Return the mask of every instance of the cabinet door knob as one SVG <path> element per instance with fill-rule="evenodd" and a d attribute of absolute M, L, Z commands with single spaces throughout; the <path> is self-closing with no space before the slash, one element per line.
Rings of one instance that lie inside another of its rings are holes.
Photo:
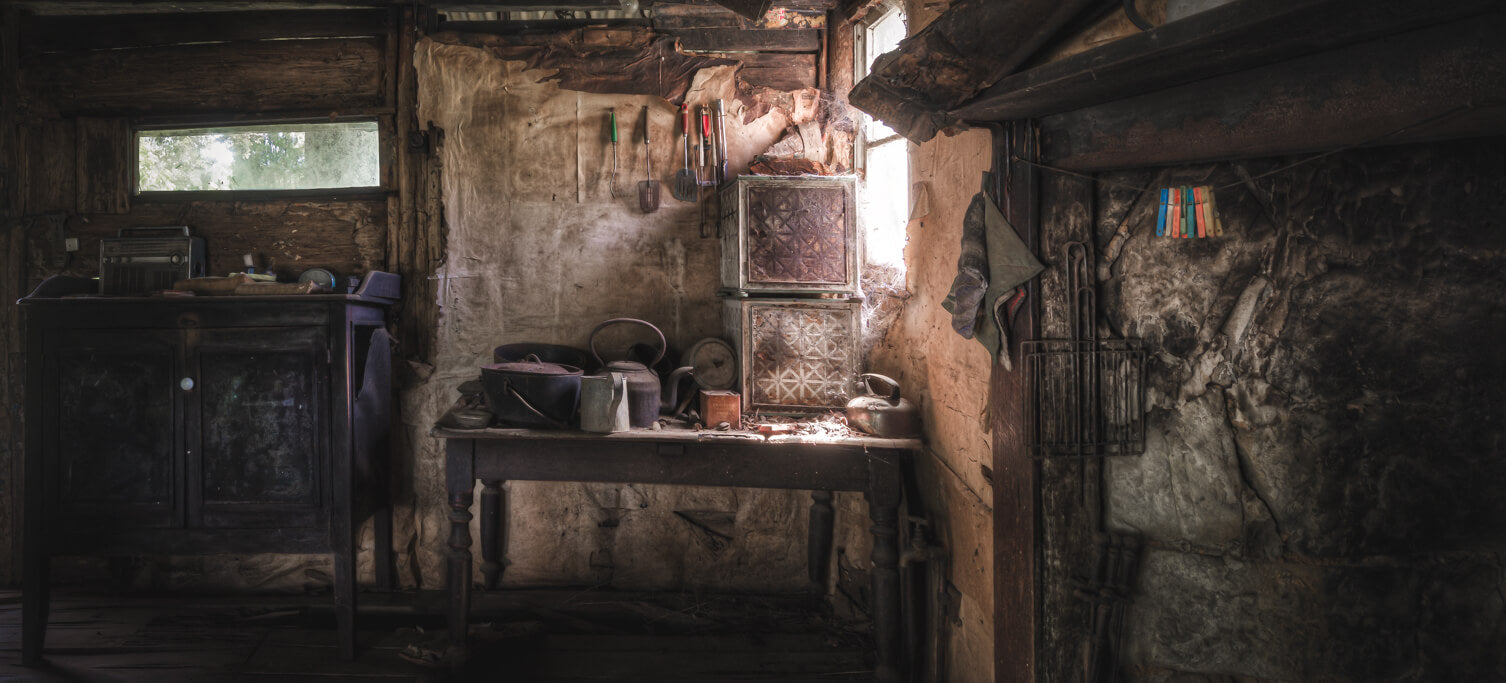
<path fill-rule="evenodd" d="M 179 382 L 180 388 L 184 391 L 189 391 L 193 389 L 195 385 L 194 380 L 190 377 L 183 377 Z"/>

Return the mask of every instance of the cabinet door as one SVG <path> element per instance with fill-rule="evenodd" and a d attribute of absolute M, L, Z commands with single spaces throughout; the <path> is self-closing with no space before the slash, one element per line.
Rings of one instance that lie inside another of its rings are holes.
<path fill-rule="evenodd" d="M 197 382 L 187 435 L 198 447 L 188 453 L 190 525 L 245 528 L 310 527 L 323 523 L 329 495 L 325 488 L 327 455 L 328 353 L 323 327 L 186 330 L 189 366 Z"/>
<path fill-rule="evenodd" d="M 90 530 L 174 526 L 182 524 L 181 487 L 177 484 L 181 470 L 179 431 L 179 334 L 174 330 L 122 330 L 64 329 L 47 332 L 44 352 L 44 390 L 51 398 L 44 408 L 53 414 L 41 416 L 52 494 L 61 518 L 88 520 Z"/>

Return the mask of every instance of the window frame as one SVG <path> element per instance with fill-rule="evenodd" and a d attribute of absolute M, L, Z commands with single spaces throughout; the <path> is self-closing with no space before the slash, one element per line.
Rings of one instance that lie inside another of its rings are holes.
<path fill-rule="evenodd" d="M 130 138 L 130 195 L 132 199 L 153 202 L 196 201 L 243 201 L 289 199 L 317 199 L 336 200 L 369 198 L 389 195 L 393 190 L 390 168 L 394 160 L 391 115 L 369 115 L 341 116 L 282 116 L 247 118 L 191 118 L 157 119 L 132 123 Z M 371 186 L 335 188 L 207 190 L 140 190 L 140 132 L 202 128 L 228 128 L 320 123 L 354 123 L 376 122 L 378 138 L 378 184 Z"/>
<path fill-rule="evenodd" d="M 907 20 L 903 9 L 896 0 L 885 0 L 874 6 L 870 12 L 854 26 L 854 82 L 860 81 L 869 75 L 869 48 L 874 27 L 881 22 L 892 17 L 896 17 L 903 21 Z M 856 140 L 855 166 L 866 175 L 868 151 L 869 147 L 877 147 L 903 140 L 903 136 L 894 131 L 888 136 L 873 140 L 869 139 L 868 124 L 874 118 L 864 112 L 858 112 L 862 118 L 859 124 Z"/>

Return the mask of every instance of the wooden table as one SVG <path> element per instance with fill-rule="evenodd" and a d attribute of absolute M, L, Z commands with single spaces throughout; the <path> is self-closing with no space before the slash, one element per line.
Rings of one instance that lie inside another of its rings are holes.
<path fill-rule="evenodd" d="M 764 437 L 746 432 L 701 432 L 689 430 L 640 430 L 613 434 L 521 429 L 457 429 L 438 426 L 430 434 L 446 440 L 446 475 L 451 525 L 447 580 L 452 657 L 460 662 L 466 655 L 472 568 L 470 522 L 476 480 L 482 481 L 481 520 L 483 568 L 486 588 L 495 588 L 505 565 L 499 552 L 504 509 L 501 482 L 512 480 L 659 484 L 812 490 L 808 563 L 810 580 L 824 589 L 832 546 L 832 491 L 863 491 L 869 507 L 873 537 L 871 585 L 878 681 L 901 681 L 901 658 L 898 567 L 898 517 L 902 486 L 902 464 L 921 444 L 919 440 L 854 437 L 837 439 L 791 436 Z"/>

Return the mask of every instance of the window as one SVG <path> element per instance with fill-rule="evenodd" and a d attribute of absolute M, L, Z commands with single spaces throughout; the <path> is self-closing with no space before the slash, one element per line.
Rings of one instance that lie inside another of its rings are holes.
<path fill-rule="evenodd" d="M 296 123 L 180 129 L 139 130 L 136 135 L 137 159 L 136 192 L 269 191 L 375 188 L 380 185 L 379 127 L 375 121 Z"/>
<path fill-rule="evenodd" d="M 865 224 L 867 263 L 871 266 L 889 266 L 903 274 L 903 253 L 906 242 L 909 186 L 908 141 L 879 121 L 863 113 L 858 139 L 858 163 L 863 170 L 864 176 L 859 198 L 859 212 Z M 866 77 L 874 61 L 881 55 L 895 49 L 906 35 L 905 15 L 899 7 L 886 3 L 873 11 L 857 29 L 855 57 L 858 78 Z"/>

